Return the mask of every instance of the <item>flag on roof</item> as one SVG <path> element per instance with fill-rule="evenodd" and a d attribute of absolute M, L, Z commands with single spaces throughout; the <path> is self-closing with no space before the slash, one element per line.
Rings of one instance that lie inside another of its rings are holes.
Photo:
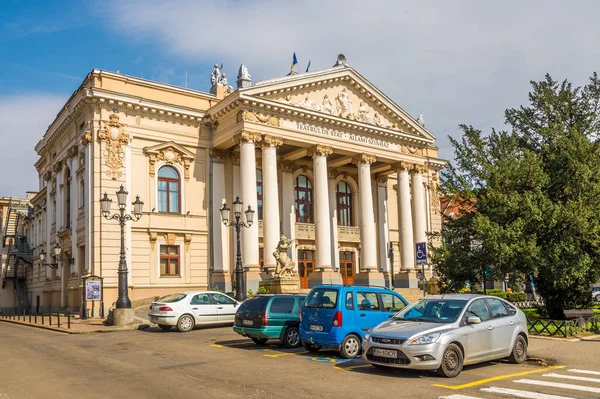
<path fill-rule="evenodd" d="M 295 52 L 293 54 L 293 59 L 291 64 L 290 73 L 287 75 L 291 75 L 293 72 L 294 67 L 298 64 L 297 58 Z"/>

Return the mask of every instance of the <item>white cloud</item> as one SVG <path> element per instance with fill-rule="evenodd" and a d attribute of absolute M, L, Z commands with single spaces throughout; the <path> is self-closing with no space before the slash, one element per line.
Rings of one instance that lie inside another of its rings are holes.
<path fill-rule="evenodd" d="M 25 195 L 26 190 L 36 191 L 38 187 L 38 179 L 34 165 L 38 158 L 34 148 L 45 132 L 48 126 L 54 119 L 66 99 L 62 97 L 44 94 L 32 94 L 30 95 L 0 97 L 0 135 L 2 142 L 2 157 L 0 157 L 0 169 L 2 173 L 2 179 L 0 179 L 0 196 Z"/>
<path fill-rule="evenodd" d="M 528 81 L 541 79 L 547 71 L 557 79 L 568 79 L 580 85 L 600 65 L 599 26 L 595 20 L 600 10 L 600 3 L 591 1 L 568 2 L 547 0 L 490 2 L 477 0 L 417 2 L 413 1 L 311 0 L 288 2 L 277 0 L 258 0 L 252 1 L 140 0 L 124 1 L 112 0 L 96 9 L 114 31 L 146 43 L 159 43 L 159 48 L 177 64 L 178 60 L 199 62 L 199 69 L 210 70 L 212 63 L 223 61 L 228 76 L 234 77 L 240 63 L 247 64 L 254 80 L 286 75 L 293 51 L 297 53 L 302 70 L 312 58 L 312 70 L 326 68 L 332 65 L 338 53 L 344 53 L 350 64 L 411 114 L 424 114 L 427 127 L 437 136 L 442 156 L 450 159 L 452 154 L 446 135 L 458 135 L 458 123 L 468 123 L 488 131 L 491 126 L 502 127 L 504 109 L 517 106 L 527 101 Z"/>

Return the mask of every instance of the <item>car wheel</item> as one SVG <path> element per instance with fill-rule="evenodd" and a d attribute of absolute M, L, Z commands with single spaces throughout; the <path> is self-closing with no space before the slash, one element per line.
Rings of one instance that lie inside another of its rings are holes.
<path fill-rule="evenodd" d="M 349 334 L 349 335 L 345 337 L 340 346 L 340 352 L 343 358 L 350 359 L 348 358 L 353 358 L 357 357 L 361 349 L 361 341 L 359 337 L 353 334 Z"/>
<path fill-rule="evenodd" d="M 302 346 L 308 351 L 312 353 L 314 353 L 318 352 L 321 348 L 321 346 L 317 345 L 311 344 L 307 342 L 302 341 Z"/>
<path fill-rule="evenodd" d="M 168 331 L 171 330 L 172 326 L 171 325 L 167 325 L 159 324 L 158 327 L 164 331 Z"/>
<path fill-rule="evenodd" d="M 187 332 L 191 331 L 194 327 L 195 323 L 193 318 L 189 315 L 182 315 L 179 319 L 177 325 L 178 330 L 181 332 Z"/>
<path fill-rule="evenodd" d="M 289 348 L 293 348 L 297 347 L 301 345 L 300 340 L 300 334 L 298 328 L 294 327 L 290 327 L 285 331 L 283 339 L 283 345 Z"/>
<path fill-rule="evenodd" d="M 443 355 L 441 364 L 438 372 L 441 376 L 449 378 L 453 378 L 457 376 L 461 373 L 463 366 L 463 355 L 461 349 L 455 344 L 450 344 L 445 350 Z"/>
<path fill-rule="evenodd" d="M 268 339 L 266 338 L 251 337 L 252 341 L 256 344 L 259 345 L 263 345 L 267 343 Z"/>
<path fill-rule="evenodd" d="M 511 363 L 520 364 L 526 361 L 527 357 L 527 341 L 522 335 L 518 335 L 513 346 L 513 348 L 508 360 Z"/>

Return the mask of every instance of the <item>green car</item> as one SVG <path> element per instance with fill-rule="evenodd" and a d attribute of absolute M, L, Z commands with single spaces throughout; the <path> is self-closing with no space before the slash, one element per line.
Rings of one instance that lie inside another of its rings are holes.
<path fill-rule="evenodd" d="M 305 295 L 287 294 L 276 294 L 272 295 L 259 295 L 248 299 L 240 305 L 235 315 L 235 319 L 233 329 L 236 333 L 250 338 L 257 344 L 261 345 L 266 343 L 270 339 L 280 340 L 283 345 L 287 347 L 299 347 L 301 344 L 299 331 L 300 315 L 300 310 L 306 297 Z"/>

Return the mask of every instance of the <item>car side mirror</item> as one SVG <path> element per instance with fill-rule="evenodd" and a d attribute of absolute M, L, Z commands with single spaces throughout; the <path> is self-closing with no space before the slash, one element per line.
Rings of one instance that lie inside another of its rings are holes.
<path fill-rule="evenodd" d="M 467 323 L 470 324 L 479 324 L 481 323 L 481 319 L 479 317 L 475 316 L 471 316 L 467 318 Z"/>

